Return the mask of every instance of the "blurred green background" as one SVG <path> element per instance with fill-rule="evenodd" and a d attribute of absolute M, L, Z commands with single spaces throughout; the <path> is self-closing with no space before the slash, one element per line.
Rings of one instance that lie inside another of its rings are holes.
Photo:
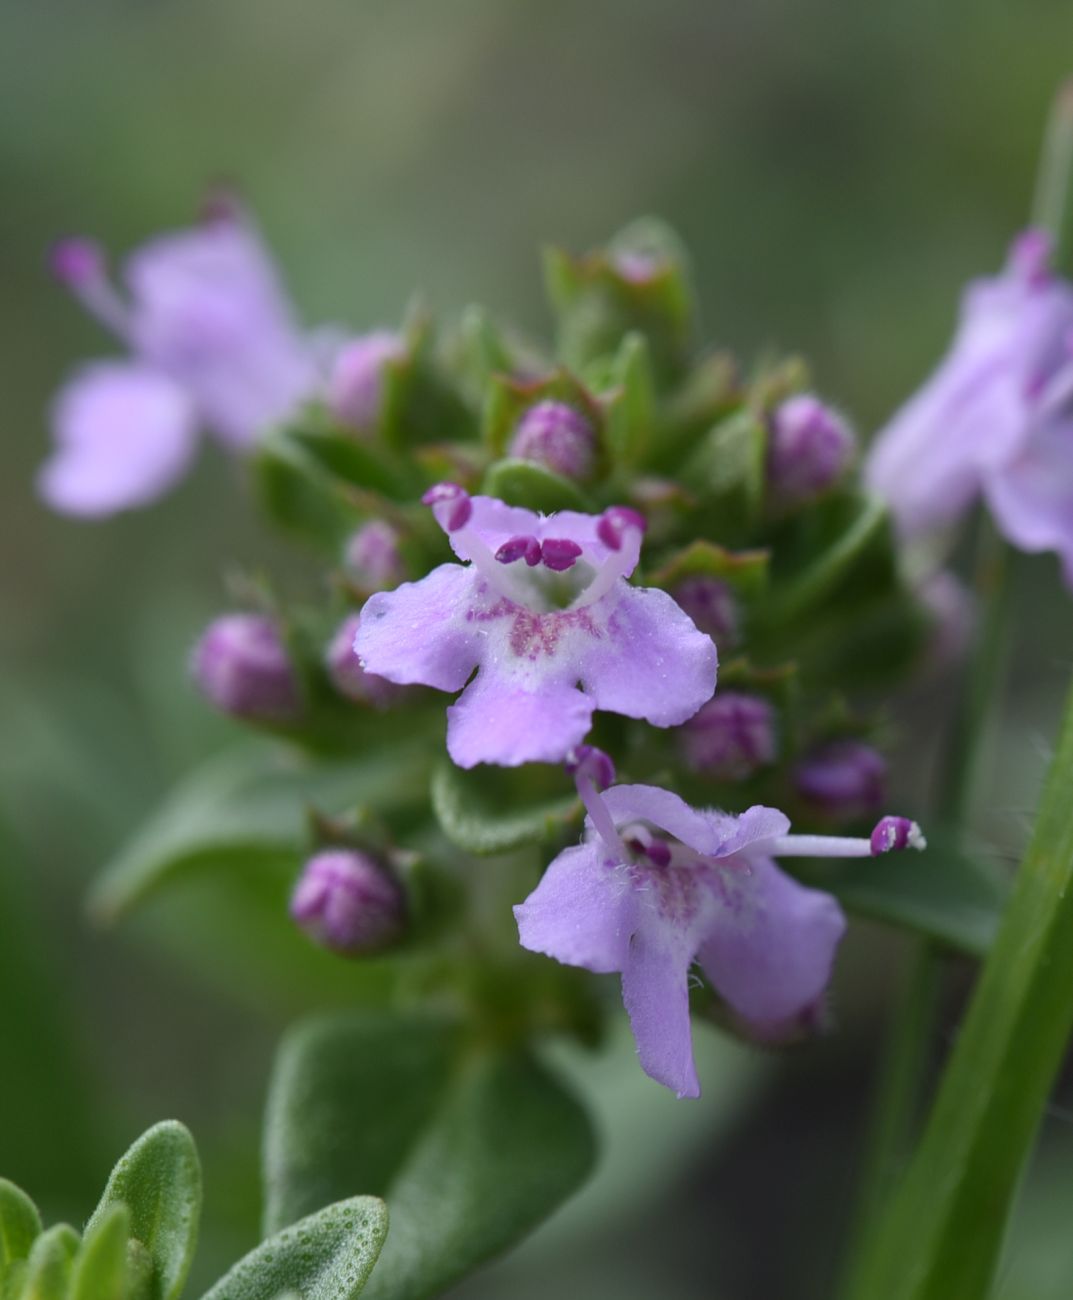
<path fill-rule="evenodd" d="M 962 282 L 999 264 L 1008 238 L 1026 218 L 1047 102 L 1073 61 L 1073 9 L 1057 1 L 863 5 L 846 0 L 588 0 L 460 0 L 458 4 L 257 0 L 4 0 L 0 8 L 0 353 L 4 378 L 0 476 L 0 1107 L 0 1170 L 24 1184 L 52 1216 L 85 1217 L 119 1150 L 153 1119 L 176 1114 L 192 1126 L 207 1159 L 205 1277 L 253 1241 L 258 1120 L 281 1009 L 234 1002 L 192 962 L 172 960 L 156 923 L 105 936 L 88 929 L 81 907 L 86 883 L 180 772 L 229 735 L 188 690 L 184 662 L 197 628 L 222 603 L 225 566 L 278 554 L 240 501 L 240 478 L 219 456 L 206 455 L 193 479 L 155 510 L 92 526 L 49 517 L 33 496 L 49 396 L 72 364 L 112 348 L 43 272 L 46 245 L 60 233 L 91 232 L 117 251 L 192 215 L 206 180 L 235 179 L 259 214 L 306 320 L 363 327 L 396 321 L 414 289 L 445 315 L 476 299 L 537 333 L 546 328 L 537 252 L 545 241 L 587 248 L 642 211 L 667 217 L 692 246 L 707 335 L 747 353 L 773 345 L 807 353 L 819 387 L 870 432 L 919 381 L 946 342 Z M 578 1066 L 596 1089 L 614 1157 L 605 1182 L 519 1255 L 476 1279 L 463 1294 L 804 1300 L 829 1294 L 838 1236 L 851 1209 L 851 1180 L 884 1002 L 902 950 L 896 938 L 858 929 L 847 946 L 835 999 L 841 1032 L 785 1059 L 745 1051 L 705 1032 L 705 1100 L 677 1106 L 646 1080 L 615 1082 L 632 1064 Z M 1032 806 L 1070 659 L 1071 606 L 1048 559 L 1019 566 L 1015 672 L 979 815 L 980 829 L 1014 854 Z M 1000 1291 L 1007 1300 L 1057 1300 L 1073 1292 L 1073 1257 L 1061 1212 L 1073 1196 L 1070 1120 L 1058 1101 Z M 897 706 L 903 755 L 913 757 L 927 697 Z M 903 797 L 923 798 L 929 775 L 915 763 Z M 951 976 L 953 1008 L 965 973 Z"/>

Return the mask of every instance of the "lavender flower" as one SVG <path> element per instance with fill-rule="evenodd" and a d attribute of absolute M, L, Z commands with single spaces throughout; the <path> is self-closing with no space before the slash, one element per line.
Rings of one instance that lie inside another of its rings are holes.
<path fill-rule="evenodd" d="M 793 776 L 795 788 L 800 796 L 820 812 L 836 820 L 845 821 L 875 815 L 886 799 L 887 765 L 882 755 L 873 747 L 853 739 L 841 739 L 824 743 L 807 753 L 796 765 Z"/>
<path fill-rule="evenodd" d="M 767 464 L 767 477 L 776 498 L 783 505 L 799 504 L 814 499 L 834 484 L 843 474 L 854 454 L 855 438 L 853 431 L 842 416 L 811 394 L 798 394 L 781 403 L 772 415 Z"/>
<path fill-rule="evenodd" d="M 355 702 L 371 705 L 376 708 L 386 708 L 401 689 L 384 678 L 363 670 L 353 646 L 360 624 L 360 616 L 352 613 L 342 623 L 330 642 L 325 655 L 325 665 L 332 684 L 340 694 Z"/>
<path fill-rule="evenodd" d="M 333 849 L 320 852 L 308 861 L 291 899 L 290 910 L 292 918 L 314 941 L 342 956 L 356 957 L 378 951 L 394 942 L 402 933 L 405 917 L 405 897 L 399 884 L 385 868 L 368 854 L 348 849 Z"/>
<path fill-rule="evenodd" d="M 406 356 L 406 347 L 402 337 L 393 331 L 378 330 L 357 337 L 343 344 L 335 357 L 328 385 L 328 404 L 336 420 L 361 434 L 368 434 L 375 430 L 381 407 L 384 368 L 390 363 Z"/>
<path fill-rule="evenodd" d="M 705 575 L 692 575 L 681 580 L 670 592 L 675 600 L 701 630 L 710 636 L 719 648 L 728 648 L 738 642 L 740 620 L 737 602 L 730 586 L 722 580 Z"/>
<path fill-rule="evenodd" d="M 584 479 L 592 473 L 595 457 L 595 435 L 591 423 L 574 408 L 560 401 L 546 400 L 537 403 L 526 410 L 519 421 L 510 448 L 510 456 L 533 461 L 569 479 Z"/>
<path fill-rule="evenodd" d="M 666 727 L 684 722 L 714 693 L 717 650 L 663 590 L 634 588 L 626 580 L 638 562 L 644 520 L 633 511 L 616 507 L 599 516 L 564 511 L 547 517 L 445 484 L 425 495 L 463 564 L 443 564 L 421 580 L 372 597 L 364 607 L 355 646 L 364 668 L 398 683 L 420 683 L 446 691 L 466 690 L 448 712 L 447 746 L 453 761 L 466 768 L 482 762 L 512 766 L 531 761 L 558 761 L 588 733 L 594 708 L 605 709 Z M 476 667 L 477 679 L 465 686 Z"/>
<path fill-rule="evenodd" d="M 760 1037 L 779 1037 L 789 1024 L 812 1016 L 830 977 L 835 952 L 846 926 L 842 911 L 832 896 L 800 885 L 777 868 L 773 859 L 782 856 L 863 856 L 924 843 L 918 828 L 902 819 L 883 819 L 874 840 L 788 835 L 789 820 L 776 809 L 754 806 L 737 818 L 717 811 L 694 810 L 672 792 L 645 785 L 614 786 L 600 797 L 590 780 L 578 779 L 578 789 L 588 809 L 584 842 L 559 854 L 529 898 L 514 909 L 522 946 L 598 973 L 621 972 L 623 996 L 644 1071 L 683 1098 L 700 1094 L 692 1049 L 688 993 L 689 969 L 695 960 L 729 1007 Z"/>
<path fill-rule="evenodd" d="M 682 748 L 688 765 L 719 780 L 745 780 L 763 766 L 774 762 L 776 755 L 776 741 L 773 710 L 769 702 L 760 696 L 724 690 L 703 706 L 695 716 L 683 724 L 679 734 Z"/>
<path fill-rule="evenodd" d="M 201 636 L 192 656 L 192 674 L 201 692 L 222 712 L 249 720 L 282 723 L 296 720 L 301 714 L 302 703 L 298 680 L 276 622 L 267 616 L 250 613 L 232 613 L 215 619 Z"/>
<path fill-rule="evenodd" d="M 349 575 L 359 587 L 372 592 L 397 585 L 406 574 L 399 547 L 400 537 L 397 529 L 384 520 L 372 520 L 355 531 L 348 540 L 345 548 L 344 563 Z"/>
<path fill-rule="evenodd" d="M 1073 287 L 1051 271 L 1052 243 L 1045 231 L 1027 230 L 1013 242 L 1006 267 L 1000 275 L 971 284 L 962 301 L 960 324 L 951 348 L 931 378 L 878 435 L 865 466 L 868 484 L 888 501 L 900 531 L 909 538 L 952 525 L 984 490 L 1000 527 L 1015 544 L 1029 550 L 1058 548 L 1066 558 L 1067 572 L 1073 578 L 1073 476 L 1069 475 L 1069 421 L 1060 417 L 1073 393 L 1073 358 L 1069 347 L 1073 323 Z"/>
<path fill-rule="evenodd" d="M 251 223 L 232 207 L 193 229 L 159 237 L 132 254 L 125 265 L 126 299 L 110 284 L 101 252 L 89 240 L 67 240 L 54 249 L 53 270 L 86 307 L 127 346 L 131 359 L 91 362 L 60 391 L 51 414 L 56 449 L 40 473 L 38 489 L 52 508 L 79 516 L 102 516 L 150 502 L 172 486 L 187 469 L 196 450 L 198 428 L 206 427 L 231 450 L 245 451 L 264 427 L 284 418 L 318 383 L 317 347 L 296 325 L 268 254 Z"/>

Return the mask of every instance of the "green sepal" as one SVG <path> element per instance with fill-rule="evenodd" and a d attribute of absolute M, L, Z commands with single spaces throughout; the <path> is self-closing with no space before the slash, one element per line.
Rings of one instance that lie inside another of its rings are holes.
<path fill-rule="evenodd" d="M 835 860 L 813 863 L 787 859 L 782 865 L 801 880 L 835 895 L 850 913 L 919 933 L 953 949 L 978 957 L 985 955 L 991 948 L 1009 892 L 1009 882 L 1001 871 L 987 863 L 982 855 L 971 856 L 958 847 L 955 837 L 928 829 L 928 848 L 922 852 L 893 853 L 866 859 Z"/>
<path fill-rule="evenodd" d="M 417 302 L 411 306 L 403 331 L 406 347 L 403 356 L 388 360 L 382 367 L 380 409 L 375 438 L 386 447 L 402 455 L 419 444 L 440 440 L 467 441 L 477 437 L 478 423 L 434 356 L 432 319 L 426 309 Z"/>
<path fill-rule="evenodd" d="M 790 356 L 773 359 L 762 357 L 747 385 L 747 399 L 750 407 L 760 415 L 766 415 L 788 398 L 807 389 L 810 383 L 810 369 L 802 357 Z"/>
<path fill-rule="evenodd" d="M 698 539 L 664 560 L 658 568 L 645 576 L 651 583 L 665 589 L 671 589 L 686 578 L 700 576 L 716 578 L 724 582 L 746 601 L 755 600 L 766 592 L 769 580 L 770 552 L 763 550 L 733 551 L 707 540 Z"/>
<path fill-rule="evenodd" d="M 265 1150 L 266 1229 L 272 1232 L 333 1197 L 362 1186 L 387 1199 L 392 1231 L 365 1294 L 378 1300 L 416 1300 L 437 1295 L 484 1260 L 518 1240 L 572 1192 L 589 1172 L 594 1156 L 593 1133 L 581 1108 L 527 1053 L 469 1041 L 456 1022 L 427 1015 L 343 1016 L 317 1018 L 295 1028 L 282 1043 L 273 1077 L 267 1110 Z"/>
<path fill-rule="evenodd" d="M 572 482 L 540 464 L 525 460 L 505 459 L 492 463 L 485 476 L 481 491 L 509 504 L 548 514 L 561 510 L 569 510 L 593 513 L 595 508 L 591 500 Z"/>
<path fill-rule="evenodd" d="M 15 1264 L 28 1258 L 35 1240 L 42 1233 L 42 1224 L 38 1210 L 30 1198 L 18 1186 L 6 1179 L 0 1178 L 0 1296 L 4 1295 L 3 1284 L 13 1271 Z"/>
<path fill-rule="evenodd" d="M 548 841 L 562 836 L 570 828 L 581 823 L 581 805 L 576 796 L 556 793 L 555 788 L 564 785 L 559 772 L 554 769 L 555 783 L 527 772 L 524 783 L 509 768 L 466 773 L 446 759 L 434 768 L 431 783 L 432 807 L 444 833 L 458 847 L 475 854 L 501 853 L 524 844 Z M 534 800 L 534 783 L 539 787 L 551 785 L 551 789 Z"/>
<path fill-rule="evenodd" d="M 311 451 L 286 430 L 278 429 L 269 434 L 259 445 L 251 460 L 251 475 L 258 504 L 269 520 L 283 530 L 334 554 L 360 519 L 360 514 L 347 496 L 346 485 L 324 466 Z"/>
<path fill-rule="evenodd" d="M 128 1240 L 131 1234 L 131 1215 L 128 1207 L 123 1201 L 116 1201 L 98 1214 L 87 1228 L 79 1253 L 75 1261 L 69 1300 L 127 1300 L 130 1295 L 128 1259 Z M 147 1297 L 153 1294 L 152 1289 L 143 1292 Z"/>
<path fill-rule="evenodd" d="M 612 362 L 608 376 L 609 391 L 603 399 L 608 454 L 614 471 L 630 473 L 642 464 L 654 439 L 657 410 L 657 401 L 650 349 L 645 336 L 632 332 L 625 337 Z"/>
<path fill-rule="evenodd" d="M 505 332 L 483 307 L 472 304 L 463 310 L 457 331 L 450 343 L 448 364 L 476 411 L 482 409 L 487 391 L 494 377 L 547 368 L 546 362 L 536 356 L 533 350 Z"/>
<path fill-rule="evenodd" d="M 395 458 L 378 446 L 364 442 L 355 434 L 340 430 L 335 426 L 311 421 L 306 424 L 288 428 L 284 435 L 309 454 L 319 467 L 333 477 L 359 490 L 397 502 L 408 502 L 420 493 L 422 484 L 407 462 Z"/>
<path fill-rule="evenodd" d="M 177 1121 L 164 1121 L 152 1127 L 137 1140 L 114 1167 L 100 1201 L 86 1227 L 87 1239 L 108 1216 L 117 1202 L 126 1205 L 130 1214 L 130 1235 L 146 1249 L 153 1263 L 148 1294 L 150 1300 L 175 1300 L 180 1294 L 194 1256 L 201 1205 L 201 1169 L 194 1141 L 186 1127 Z"/>
<path fill-rule="evenodd" d="M 703 514 L 697 521 L 698 528 L 705 533 L 714 521 L 723 536 L 737 536 L 749 532 L 759 519 L 765 491 L 765 467 L 767 432 L 765 425 L 750 409 L 742 408 L 718 422 L 706 432 L 682 468 L 680 476 L 705 506 Z"/>
<path fill-rule="evenodd" d="M 37 1237 L 28 1256 L 17 1295 L 19 1300 L 68 1300 L 74 1260 L 80 1245 L 79 1234 L 69 1225 L 60 1223 L 46 1230 Z"/>
<path fill-rule="evenodd" d="M 363 1292 L 380 1254 L 388 1231 L 388 1212 L 383 1202 L 372 1196 L 357 1196 L 332 1204 L 273 1235 L 237 1263 L 205 1295 L 202 1300 L 274 1300 L 282 1295 L 296 1295 L 305 1300 L 352 1300 Z"/>

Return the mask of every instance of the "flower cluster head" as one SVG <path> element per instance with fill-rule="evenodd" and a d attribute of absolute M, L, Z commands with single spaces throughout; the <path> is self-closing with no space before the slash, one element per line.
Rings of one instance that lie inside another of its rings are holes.
<path fill-rule="evenodd" d="M 92 362 L 75 375 L 56 397 L 52 415 L 55 450 L 39 476 L 40 493 L 53 508 L 74 515 L 102 516 L 150 502 L 170 488 L 189 467 L 203 428 L 234 452 L 247 450 L 261 430 L 285 417 L 317 388 L 321 368 L 318 342 L 298 326 L 270 256 L 248 217 L 233 203 L 216 204 L 198 226 L 154 239 L 129 256 L 123 270 L 124 294 L 110 282 L 103 253 L 87 239 L 64 240 L 53 250 L 53 272 L 127 348 L 127 359 Z"/>
<path fill-rule="evenodd" d="M 663 590 L 634 587 L 626 581 L 638 562 L 645 521 L 633 510 L 615 506 L 598 516 L 567 511 L 545 516 L 484 496 L 471 497 L 455 484 L 441 484 L 425 495 L 461 563 L 442 564 L 423 579 L 371 597 L 363 609 L 355 647 L 364 669 L 400 684 L 420 683 L 446 691 L 466 690 L 448 711 L 447 751 L 458 766 L 559 761 L 588 734 L 595 709 L 605 709 L 667 728 L 686 721 L 714 693 L 717 658 L 715 646 Z"/>
<path fill-rule="evenodd" d="M 671 791 L 648 785 L 612 785 L 601 795 L 596 787 L 614 775 L 605 758 L 590 751 L 575 768 L 575 779 L 588 811 L 583 842 L 556 857 L 529 898 L 514 909 L 522 946 L 597 973 L 621 973 L 623 997 L 644 1071 L 682 1097 L 699 1097 L 689 1018 L 689 971 L 696 961 L 720 997 L 760 1036 L 772 1036 L 816 1007 L 827 985 L 845 921 L 839 904 L 829 894 L 802 886 L 775 866 L 779 856 L 863 857 L 925 844 L 918 827 L 906 818 L 884 817 L 869 839 L 789 835 L 790 821 L 777 809 L 754 806 L 739 816 L 692 808 Z"/>
<path fill-rule="evenodd" d="M 899 530 L 907 539 L 928 535 L 952 526 L 982 494 L 1001 531 L 1015 546 L 1028 551 L 1055 550 L 1063 561 L 1067 582 L 1073 585 L 1073 478 L 1068 451 L 1073 434 L 1073 286 L 1053 272 L 1053 240 L 1042 230 L 1029 229 L 1013 241 L 1006 266 L 1000 275 L 971 284 L 963 297 L 958 331 L 948 352 L 931 378 L 878 434 L 865 469 L 869 485 L 888 501 Z"/>

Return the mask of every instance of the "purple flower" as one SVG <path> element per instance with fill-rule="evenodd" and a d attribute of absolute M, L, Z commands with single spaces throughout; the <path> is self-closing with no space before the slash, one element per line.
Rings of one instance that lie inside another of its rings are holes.
<path fill-rule="evenodd" d="M 697 1097 L 700 1090 L 693 1058 L 688 997 L 690 967 L 696 961 L 729 1008 L 760 1037 L 778 1038 L 788 1024 L 811 1017 L 826 986 L 846 921 L 832 896 L 800 885 L 774 865 L 777 856 L 865 856 L 907 846 L 924 847 L 918 828 L 909 823 L 879 832 L 875 846 L 867 839 L 788 835 L 789 819 L 775 809 L 755 805 L 740 816 L 692 808 L 670 791 L 644 785 L 613 786 L 601 797 L 590 780 L 578 779 L 578 789 L 589 811 L 583 843 L 559 854 L 527 901 L 514 908 L 523 947 L 598 973 L 621 972 L 623 996 L 644 1071 L 683 1097 Z"/>
<path fill-rule="evenodd" d="M 354 649 L 354 643 L 360 624 L 360 616 L 352 613 L 342 623 L 330 642 L 325 655 L 325 665 L 332 684 L 340 694 L 355 702 L 371 705 L 376 708 L 386 708 L 400 691 L 399 687 L 383 678 L 364 670 Z"/>
<path fill-rule="evenodd" d="M 886 795 L 887 765 L 882 755 L 871 746 L 852 739 L 840 739 L 825 743 L 811 750 L 796 765 L 793 776 L 795 788 L 800 796 L 823 814 L 840 821 L 847 821 L 876 814 L 883 803 Z"/>
<path fill-rule="evenodd" d="M 984 489 L 1000 527 L 1015 544 L 1031 550 L 1056 548 L 1073 557 L 1073 474 L 1070 469 L 1068 422 L 1057 419 L 1073 388 L 1070 336 L 1073 329 L 1073 287 L 1051 271 L 1052 243 L 1044 231 L 1027 230 L 1014 241 L 1003 273 L 971 284 L 963 298 L 959 325 L 953 344 L 933 375 L 878 435 L 866 463 L 866 480 L 889 503 L 899 530 L 909 538 L 952 525 Z M 1049 478 L 1055 470 L 1071 488 L 1066 492 Z"/>
<path fill-rule="evenodd" d="M 405 898 L 401 887 L 390 872 L 368 854 L 350 849 L 333 849 L 320 852 L 308 861 L 291 899 L 290 910 L 292 918 L 314 941 L 342 956 L 360 956 L 381 950 L 400 937 L 405 922 Z"/>
<path fill-rule="evenodd" d="M 373 433 L 380 413 L 384 370 L 390 362 L 399 360 L 406 355 L 406 344 L 396 332 L 376 330 L 349 340 L 341 346 L 335 358 L 328 384 L 328 405 L 336 419 L 342 424 L 362 434 Z"/>
<path fill-rule="evenodd" d="M 685 721 L 714 693 L 717 659 L 715 647 L 664 591 L 632 587 L 626 580 L 639 559 L 643 522 L 635 512 L 615 506 L 600 517 L 565 511 L 547 517 L 485 497 L 469 498 L 461 489 L 444 483 L 426 495 L 462 564 L 443 564 L 420 581 L 372 596 L 364 607 L 355 647 L 365 669 L 400 684 L 419 683 L 452 692 L 467 688 L 448 712 L 447 746 L 452 759 L 463 768 L 484 762 L 512 766 L 532 761 L 559 761 L 588 734 L 594 709 L 605 709 L 667 728 Z"/>
<path fill-rule="evenodd" d="M 546 400 L 537 403 L 526 410 L 519 421 L 510 448 L 510 456 L 532 461 L 570 479 L 585 479 L 592 473 L 595 457 L 595 434 L 590 421 L 568 404 L 554 400 Z"/>
<path fill-rule="evenodd" d="M 683 751 L 690 766 L 720 780 L 745 780 L 761 767 L 772 763 L 776 756 L 774 713 L 770 703 L 762 697 L 741 692 L 723 690 L 701 708 L 697 714 L 683 725 L 679 733 Z"/>
<path fill-rule="evenodd" d="M 235 613 L 222 616 L 213 621 L 202 635 L 193 653 L 191 668 L 194 679 L 203 694 L 221 711 L 234 716 L 256 721 L 284 723 L 296 720 L 303 709 L 298 679 L 276 622 L 267 616 L 249 613 Z"/>
<path fill-rule="evenodd" d="M 739 637 L 739 612 L 737 602 L 730 585 L 719 579 L 705 575 L 694 575 L 683 578 L 670 592 L 676 601 L 702 631 L 711 636 L 718 646 L 725 648 L 734 645 Z"/>
<path fill-rule="evenodd" d="M 344 561 L 348 574 L 360 588 L 372 592 L 397 585 L 405 575 L 405 568 L 399 548 L 400 537 L 397 529 L 384 520 L 373 520 L 359 527 L 346 542 Z"/>
<path fill-rule="evenodd" d="M 821 494 L 839 479 L 847 467 L 855 451 L 855 435 L 846 420 L 812 394 L 798 394 L 781 403 L 772 415 L 767 461 L 767 477 L 777 500 L 784 505 L 803 503 Z"/>
<path fill-rule="evenodd" d="M 205 427 L 233 451 L 247 450 L 261 430 L 284 417 L 315 389 L 319 380 L 318 347 L 296 324 L 270 258 L 253 226 L 233 207 L 192 229 L 155 238 L 129 257 L 124 268 L 125 298 L 110 284 L 101 252 L 87 240 L 67 240 L 54 249 L 53 270 L 86 307 L 128 347 L 130 359 L 91 362 L 64 386 L 51 409 L 55 451 L 40 473 L 39 486 L 43 498 L 58 511 L 83 516 L 102 516 L 150 502 L 172 486 L 186 470 L 196 450 L 198 429 Z"/>

